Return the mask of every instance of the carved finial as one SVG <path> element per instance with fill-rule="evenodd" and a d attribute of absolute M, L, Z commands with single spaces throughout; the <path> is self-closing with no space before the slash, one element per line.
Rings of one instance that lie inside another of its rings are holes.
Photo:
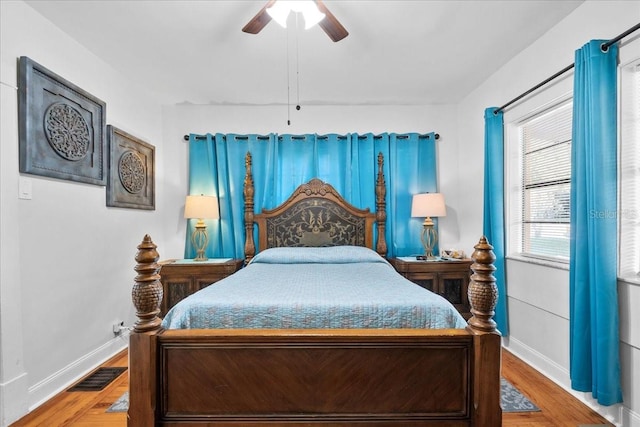
<path fill-rule="evenodd" d="M 138 274 L 135 278 L 135 283 L 132 290 L 132 298 L 138 320 L 134 326 L 135 332 L 142 332 L 155 330 L 160 328 L 161 320 L 158 316 L 163 296 L 163 290 L 159 273 L 160 267 L 157 263 L 159 255 L 156 250 L 157 246 L 154 244 L 149 235 L 145 235 L 141 244 L 137 246 L 138 250 L 135 259 L 137 263 L 134 269 Z"/>
<path fill-rule="evenodd" d="M 255 246 L 253 233 L 254 229 L 254 184 L 252 176 L 252 157 L 250 152 L 247 152 L 245 159 L 245 167 L 246 171 L 245 175 L 243 192 L 244 198 L 244 214 L 245 236 L 245 259 L 248 263 L 255 254 Z"/>
<path fill-rule="evenodd" d="M 308 196 L 317 195 L 324 197 L 327 193 L 331 193 L 339 195 L 332 186 L 328 184 L 317 178 L 313 178 L 308 182 L 303 184 L 298 187 L 298 193 L 304 194 Z"/>
<path fill-rule="evenodd" d="M 472 317 L 468 323 L 470 327 L 479 331 L 488 332 L 496 332 L 496 322 L 492 319 L 494 315 L 498 294 L 494 273 L 496 269 L 493 264 L 496 259 L 493 248 L 488 242 L 485 236 L 482 236 L 478 244 L 474 246 L 474 251 L 472 255 L 474 262 L 471 266 L 473 273 L 468 290 L 468 295 L 471 308 Z"/>
<path fill-rule="evenodd" d="M 376 251 L 385 258 L 387 253 L 386 232 L 386 220 L 387 216 L 386 211 L 386 184 L 383 170 L 384 160 L 382 152 L 379 152 L 378 157 L 378 171 L 376 187 L 376 212 L 377 234 L 377 238 Z"/>

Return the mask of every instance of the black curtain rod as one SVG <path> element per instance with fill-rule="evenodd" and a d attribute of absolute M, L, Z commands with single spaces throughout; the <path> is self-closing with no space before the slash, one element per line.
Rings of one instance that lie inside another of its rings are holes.
<path fill-rule="evenodd" d="M 558 72 L 553 75 L 535 86 L 511 100 L 502 106 L 494 110 L 494 115 L 521 99 L 560 76 L 570 70 L 574 68 L 575 64 L 573 63 L 562 70 Z"/>
<path fill-rule="evenodd" d="M 502 106 L 494 110 L 494 115 L 516 102 L 565 73 L 570 70 L 574 68 L 575 64 L 573 63 L 566 67 L 552 76 L 518 96 L 508 102 Z M 616 37 L 606 42 L 601 45 L 601 49 L 606 52 L 610 46 L 618 42 L 623 38 L 636 31 L 640 28 L 640 23 L 639 23 L 622 33 Z"/>
<path fill-rule="evenodd" d="M 197 140 L 205 140 L 207 136 L 200 135 L 196 135 L 195 138 Z M 430 138 L 430 134 L 422 134 L 418 137 L 428 139 Z M 256 138 L 264 140 L 268 140 L 270 138 L 267 136 L 259 136 Z M 186 134 L 182 137 L 185 141 L 189 141 L 189 136 L 190 135 Z M 293 136 L 293 139 L 304 139 L 304 136 Z M 405 139 L 409 137 L 401 134 L 398 139 Z M 439 140 L 440 136 L 437 132 L 434 139 Z M 247 137 L 238 136 L 238 138 L 243 139 L 247 139 Z M 326 136 L 318 136 L 321 138 L 326 139 Z M 381 138 L 380 136 L 376 136 L 373 138 Z M 338 137 L 343 139 L 346 137 Z M 365 137 L 360 136 L 361 139 Z"/>
<path fill-rule="evenodd" d="M 605 43 L 601 46 L 601 49 L 606 52 L 608 49 L 608 47 L 616 43 L 625 37 L 636 31 L 640 28 L 640 23 L 637 24 L 621 34 Z"/>

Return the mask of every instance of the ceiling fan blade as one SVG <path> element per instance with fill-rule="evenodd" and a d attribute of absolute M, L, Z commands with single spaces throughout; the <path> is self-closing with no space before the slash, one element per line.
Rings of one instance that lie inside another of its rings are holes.
<path fill-rule="evenodd" d="M 272 20 L 271 16 L 267 13 L 266 9 L 273 5 L 277 0 L 269 0 L 265 6 L 242 28 L 242 31 L 248 33 L 253 34 L 257 34 Z"/>
<path fill-rule="evenodd" d="M 321 20 L 318 24 L 333 41 L 337 42 L 348 36 L 348 32 L 337 19 L 328 9 L 321 0 L 315 0 L 316 5 L 317 4 L 319 11 L 325 14 L 325 18 Z"/>

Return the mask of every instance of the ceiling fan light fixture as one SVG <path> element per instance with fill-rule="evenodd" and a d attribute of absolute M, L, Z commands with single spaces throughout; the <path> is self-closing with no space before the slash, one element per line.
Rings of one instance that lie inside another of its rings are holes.
<path fill-rule="evenodd" d="M 272 6 L 266 9 L 271 18 L 284 28 L 286 28 L 289 15 L 292 11 L 294 12 L 301 13 L 305 22 L 305 29 L 308 29 L 319 23 L 325 16 L 325 14 L 320 12 L 317 6 L 313 0 L 277 0 Z"/>
<path fill-rule="evenodd" d="M 302 12 L 305 23 L 305 29 L 309 29 L 317 24 L 325 18 L 325 14 L 320 12 L 317 7 L 312 1 L 304 2 L 310 4 L 310 7 L 306 9 Z"/>
<path fill-rule="evenodd" d="M 271 18 L 284 28 L 286 28 L 287 24 L 287 20 L 289 15 L 291 11 L 291 6 L 285 3 L 290 3 L 287 1 L 276 1 L 272 6 L 266 9 L 267 12 Z"/>

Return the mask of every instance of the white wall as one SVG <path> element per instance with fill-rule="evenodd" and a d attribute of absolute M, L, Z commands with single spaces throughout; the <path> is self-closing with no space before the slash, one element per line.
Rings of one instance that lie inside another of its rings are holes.
<path fill-rule="evenodd" d="M 484 108 L 501 105 L 574 62 L 574 51 L 592 39 L 611 39 L 640 21 L 640 1 L 592 1 L 588 0 L 564 20 L 499 70 L 472 93 L 459 105 L 458 122 L 460 146 L 465 148 L 460 151 L 460 181 L 467 189 L 467 197 L 460 200 L 462 242 L 471 242 L 482 226 L 481 218 L 474 214 L 474 207 L 482 203 L 483 183 L 476 178 L 482 175 L 482 166 L 475 160 L 483 157 Z M 539 369 L 565 388 L 569 389 L 569 275 L 567 270 L 542 264 L 533 264 L 512 258 L 507 261 L 507 276 L 510 336 L 505 342 L 506 347 Z M 640 324 L 632 299 L 638 300 L 640 286 L 621 282 L 619 286 L 620 314 L 620 345 L 624 404 L 605 407 L 595 404 L 588 393 L 572 393 L 619 425 L 640 427 L 640 384 L 633 380 L 640 370 Z M 572 91 L 573 73 L 569 73 L 505 110 L 505 129 L 528 112 Z M 621 64 L 640 55 L 640 39 L 636 36 L 625 41 L 620 50 Z"/>
<path fill-rule="evenodd" d="M 27 56 L 106 102 L 107 122 L 156 146 L 156 207 L 165 204 L 162 188 L 164 179 L 160 104 L 141 88 L 137 87 L 21 1 L 0 1 L 0 95 L 0 232 L 0 425 L 7 425 L 78 378 L 127 345 L 126 339 L 114 338 L 111 324 L 120 320 L 131 326 L 135 314 L 131 302 L 135 248 L 146 232 L 159 239 L 163 237 L 161 210 L 147 211 L 106 207 L 105 187 L 19 174 L 17 104 L 17 57 Z M 18 183 L 20 178 L 32 184 L 32 200 L 18 200 Z"/>

